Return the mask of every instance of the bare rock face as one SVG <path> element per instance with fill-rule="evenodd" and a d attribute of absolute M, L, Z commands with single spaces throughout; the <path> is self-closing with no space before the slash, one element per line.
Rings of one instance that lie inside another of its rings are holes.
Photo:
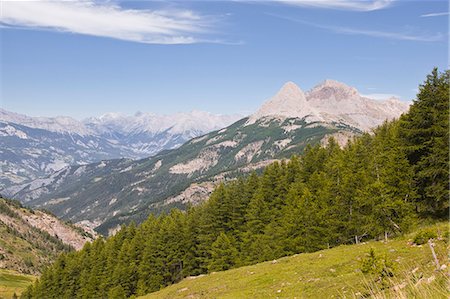
<path fill-rule="evenodd" d="M 211 194 L 217 185 L 217 182 L 207 181 L 208 182 L 194 183 L 192 184 L 178 195 L 167 199 L 165 201 L 163 204 L 165 205 L 178 202 L 186 204 L 188 203 L 193 204 L 198 204 L 206 200 Z"/>
<path fill-rule="evenodd" d="M 45 213 L 41 211 L 35 211 L 35 214 L 20 213 L 21 217 L 32 226 L 44 231 L 45 231 L 52 236 L 59 238 L 63 243 L 72 246 L 75 250 L 79 250 L 83 247 L 86 242 L 92 242 L 96 235 L 93 236 L 82 228 L 78 227 L 78 229 L 63 222 L 57 218 L 51 215 Z"/>
<path fill-rule="evenodd" d="M 80 250 L 86 242 L 91 242 L 98 236 L 92 231 L 79 226 L 71 225 L 61 220 L 54 216 L 39 210 L 34 211 L 23 208 L 17 208 L 12 206 L 9 208 L 14 211 L 19 218 L 15 218 L 3 213 L 0 213 L 0 220 L 4 223 L 8 224 L 17 230 L 26 232 L 28 226 L 31 226 L 46 232 L 50 235 L 59 239 L 65 244 L 71 246 L 76 250 Z"/>
<path fill-rule="evenodd" d="M 308 92 L 308 99 L 329 99 L 338 102 L 343 100 L 356 98 L 360 96 L 356 89 L 345 84 L 337 81 L 327 79 L 318 85 Z"/>

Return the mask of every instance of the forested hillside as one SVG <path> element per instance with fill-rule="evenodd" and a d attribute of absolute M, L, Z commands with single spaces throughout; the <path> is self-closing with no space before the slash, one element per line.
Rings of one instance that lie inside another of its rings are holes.
<path fill-rule="evenodd" d="M 218 187 L 206 203 L 183 212 L 176 210 L 158 217 L 152 216 L 140 226 L 129 225 L 107 240 L 99 239 L 85 246 L 80 252 L 63 254 L 24 295 L 25 298 L 90 298 L 95 297 L 124 298 L 136 294 L 146 294 L 178 281 L 184 277 L 228 269 L 274 259 L 297 253 L 307 252 L 374 239 L 390 238 L 409 231 L 423 218 L 448 217 L 448 171 L 449 71 L 439 74 L 436 68 L 421 86 L 417 98 L 410 111 L 399 120 L 384 124 L 375 130 L 374 134 L 365 134 L 341 148 L 331 139 L 326 147 L 308 147 L 301 157 L 293 157 L 288 161 L 269 165 L 261 176 L 254 174 Z"/>

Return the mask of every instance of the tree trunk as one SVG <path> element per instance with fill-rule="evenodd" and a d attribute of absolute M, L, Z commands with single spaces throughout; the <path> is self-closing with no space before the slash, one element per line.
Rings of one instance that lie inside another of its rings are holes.
<path fill-rule="evenodd" d="M 434 260 L 434 261 L 436 265 L 437 270 L 441 269 L 440 268 L 440 265 L 435 252 L 433 244 L 431 238 L 429 241 L 428 239 L 428 243 L 430 248 L 431 249 Z"/>

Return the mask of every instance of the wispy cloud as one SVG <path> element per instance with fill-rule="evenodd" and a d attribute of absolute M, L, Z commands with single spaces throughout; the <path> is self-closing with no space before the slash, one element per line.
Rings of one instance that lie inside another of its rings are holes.
<path fill-rule="evenodd" d="M 380 38 L 384 38 L 398 40 L 414 41 L 427 42 L 434 42 L 441 41 L 444 36 L 442 33 L 430 34 L 417 34 L 406 32 L 390 32 L 374 30 L 363 29 L 347 27 L 339 26 L 327 25 L 310 22 L 303 20 L 269 13 L 268 15 L 284 19 L 290 21 L 325 30 L 333 32 L 340 34 L 355 35 L 359 35 Z"/>
<path fill-rule="evenodd" d="M 373 93 L 369 94 L 361 94 L 361 96 L 372 99 L 379 100 L 384 100 L 392 98 L 396 98 L 400 99 L 400 96 L 395 94 L 381 93 Z"/>
<path fill-rule="evenodd" d="M 377 0 L 373 1 L 363 0 L 276 0 L 276 1 L 288 4 L 306 7 L 310 7 L 330 9 L 350 10 L 355 11 L 372 11 L 381 9 L 389 7 L 393 2 L 393 0 Z"/>
<path fill-rule="evenodd" d="M 327 29 L 333 31 L 337 33 L 355 35 L 362 35 L 374 37 L 393 39 L 400 40 L 415 41 L 430 42 L 434 42 L 439 41 L 443 39 L 443 34 L 439 33 L 432 35 L 419 35 L 410 33 L 394 32 L 389 32 L 373 30 L 368 30 L 360 29 L 345 27 L 322 26 L 321 28 Z"/>
<path fill-rule="evenodd" d="M 51 30 L 104 37 L 143 43 L 158 44 L 186 44 L 206 41 L 200 37 L 208 32 L 212 26 L 212 19 L 200 15 L 190 10 L 174 10 L 168 11 L 125 9 L 109 2 L 96 3 L 92 1 L 2 1 L 2 10 L 0 22 L 3 27 L 13 27 Z"/>
<path fill-rule="evenodd" d="M 445 16 L 449 15 L 449 12 L 440 12 L 438 13 L 434 13 L 424 14 L 419 17 L 432 17 Z"/>

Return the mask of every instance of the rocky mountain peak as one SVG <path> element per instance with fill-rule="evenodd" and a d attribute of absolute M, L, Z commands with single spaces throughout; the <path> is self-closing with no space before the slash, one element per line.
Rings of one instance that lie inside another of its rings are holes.
<path fill-rule="evenodd" d="M 356 88 L 352 87 L 340 82 L 328 79 L 322 82 L 305 94 L 295 83 L 291 82 L 285 83 L 275 96 L 265 102 L 257 112 L 249 117 L 247 125 L 255 123 L 258 119 L 270 117 L 273 118 L 305 118 L 308 122 L 343 123 L 362 130 L 366 131 L 382 123 L 384 120 L 398 117 L 408 110 L 409 104 L 394 98 L 382 101 L 368 98 L 360 95 Z"/>
<path fill-rule="evenodd" d="M 341 82 L 333 80 L 327 79 L 315 87 L 308 93 L 307 97 L 310 99 L 333 99 L 339 101 L 345 99 L 354 98 L 359 96 L 359 94 L 355 87 L 351 87 Z"/>
<path fill-rule="evenodd" d="M 300 98 L 305 96 L 303 91 L 300 89 L 298 85 L 291 81 L 289 81 L 285 83 L 278 92 L 277 95 L 278 97 L 291 98 Z"/>
<path fill-rule="evenodd" d="M 304 92 L 294 83 L 289 81 L 290 82 L 285 83 L 275 96 L 266 101 L 257 112 L 250 117 L 247 124 L 252 124 L 258 119 L 269 116 L 290 117 L 303 117 L 308 115 L 315 114 L 313 110 L 308 103 Z"/>

